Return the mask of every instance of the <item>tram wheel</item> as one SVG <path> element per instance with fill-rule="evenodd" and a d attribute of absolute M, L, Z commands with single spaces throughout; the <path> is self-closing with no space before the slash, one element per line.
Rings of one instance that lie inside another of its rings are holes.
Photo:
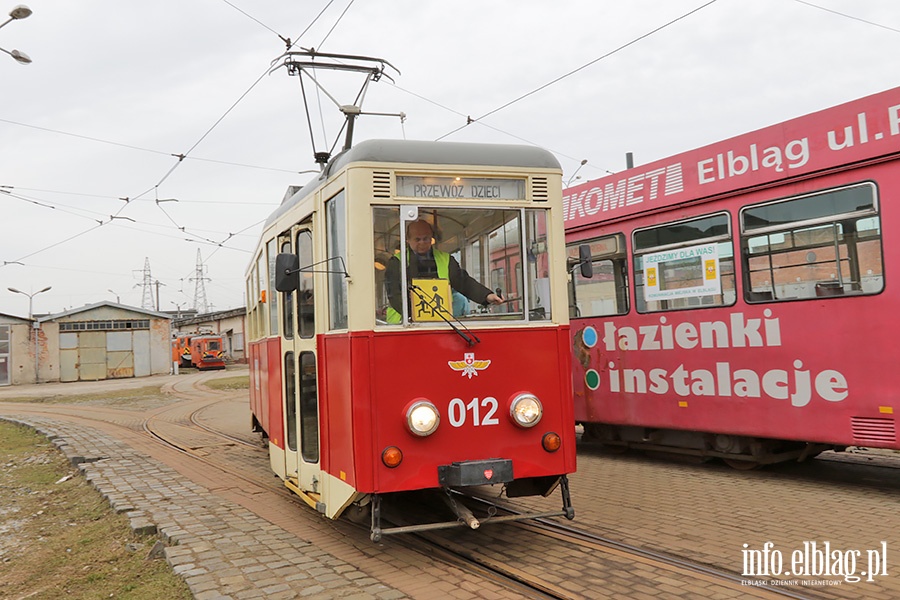
<path fill-rule="evenodd" d="M 727 465 L 736 470 L 745 471 L 755 470 L 763 465 L 759 462 L 754 460 L 745 460 L 722 458 L 723 462 Z"/>
<path fill-rule="evenodd" d="M 371 519 L 371 504 L 368 503 L 364 505 L 352 505 L 347 508 L 344 513 L 350 521 L 357 524 L 368 525 Z"/>

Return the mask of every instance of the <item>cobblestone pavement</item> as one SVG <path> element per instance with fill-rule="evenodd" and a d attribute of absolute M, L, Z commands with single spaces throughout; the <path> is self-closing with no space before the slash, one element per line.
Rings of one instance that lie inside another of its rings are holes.
<path fill-rule="evenodd" d="M 132 406 L 121 404 L 111 390 L 157 386 L 165 394 L 177 387 L 197 392 L 192 380 L 233 376 L 228 372 L 219 374 L 193 374 L 77 384 L 70 388 L 53 384 L 0 388 L 0 418 L 32 426 L 51 439 L 116 510 L 127 515 L 134 530 L 157 533 L 165 547 L 165 559 L 185 580 L 197 599 L 300 598 L 462 600 L 488 599 L 518 600 L 521 595 L 492 581 L 406 547 L 401 539 L 392 537 L 373 545 L 367 533 L 349 529 L 347 524 L 326 520 L 294 498 L 271 472 L 265 454 L 230 453 L 241 476 L 221 470 L 209 463 L 195 461 L 150 439 L 140 428 L 144 419 L 162 410 L 178 417 L 208 403 L 209 393 L 198 401 L 175 399 L 157 401 L 141 398 Z M 215 402 L 198 415 L 205 425 L 257 442 L 258 436 L 249 434 L 249 405 L 244 394 L 217 392 Z M 78 395 L 83 399 L 96 392 L 98 400 L 85 403 L 21 403 L 21 398 L 51 398 L 51 402 L 64 401 L 61 396 Z M 228 447 L 216 446 L 200 450 L 199 454 L 229 452 Z M 3 403 L 15 397 L 19 402 Z"/>
<path fill-rule="evenodd" d="M 0 389 L 0 417 L 29 424 L 52 439 L 116 511 L 126 514 L 135 530 L 158 534 L 165 545 L 165 559 L 184 578 L 197 599 L 289 598 L 434 599 L 516 598 L 515 593 L 405 547 L 398 537 L 376 546 L 364 536 L 342 536 L 343 528 L 296 504 L 269 471 L 264 456 L 240 455 L 247 473 L 258 473 L 273 493 L 245 489 L 222 474 L 184 460 L 138 433 L 142 409 L 155 410 L 154 406 L 108 408 L 105 424 L 94 420 L 104 406 L 3 404 L 4 398 L 109 391 L 111 381 L 58 389 L 42 386 Z M 577 527 L 591 528 L 625 542 L 649 547 L 739 572 L 746 543 L 755 550 L 770 542 L 788 557 L 806 542 L 829 543 L 840 550 L 880 548 L 885 540 L 888 575 L 871 582 L 846 582 L 834 588 L 792 586 L 790 591 L 804 597 L 889 599 L 900 597 L 894 549 L 900 547 L 896 497 L 900 482 L 895 470 L 856 469 L 845 482 L 831 477 L 841 472 L 834 463 L 790 466 L 748 473 L 707 465 L 683 465 L 633 456 L 613 457 L 580 447 L 578 472 L 571 477 Z M 618 573 L 592 567 L 592 563 L 570 564 L 559 573 L 575 596 L 589 598 L 703 598 L 701 583 L 671 585 L 648 572 L 634 586 Z M 220 431 L 246 432 L 250 414 L 245 400 L 235 397 L 201 413 L 202 421 Z M 131 387 L 170 386 L 186 377 L 128 380 Z M 585 575 L 605 581 L 600 588 L 574 587 L 585 582 Z M 542 555 L 525 540 L 518 550 L 531 557 Z M 716 597 L 747 597 L 750 591 L 729 596 L 720 591 Z M 626 568 L 640 574 L 639 565 L 629 564 Z M 538 500 L 519 499 L 524 507 Z"/>
<path fill-rule="evenodd" d="M 310 544 L 288 531 L 257 516 L 249 510 L 222 499 L 161 463 L 92 428 L 41 417 L 23 419 L 5 418 L 10 421 L 33 427 L 52 441 L 110 503 L 115 510 L 128 516 L 132 529 L 143 534 L 157 533 L 166 545 L 165 557 L 174 570 L 184 578 L 197 600 L 315 598 L 374 599 L 389 600 L 408 596 L 359 571 L 355 566 Z"/>

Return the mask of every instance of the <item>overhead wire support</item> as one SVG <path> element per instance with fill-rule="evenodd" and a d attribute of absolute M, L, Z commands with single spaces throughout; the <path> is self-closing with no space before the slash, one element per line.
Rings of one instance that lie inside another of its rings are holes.
<path fill-rule="evenodd" d="M 284 67 L 290 76 L 299 76 L 301 91 L 313 148 L 315 162 L 323 167 L 328 161 L 341 136 L 345 132 L 344 150 L 350 149 L 352 143 L 355 120 L 359 115 L 395 116 L 404 120 L 406 115 L 402 113 L 364 113 L 361 108 L 369 83 L 380 81 L 383 76 L 393 83 L 393 78 L 385 72 L 388 67 L 399 74 L 399 70 L 385 59 L 361 55 L 354 55 L 318 52 L 313 48 L 307 49 L 303 48 L 299 51 L 287 51 L 272 61 L 269 74 Z M 326 151 L 317 151 L 311 117 L 310 103 L 303 80 L 304 76 L 308 77 L 320 92 L 333 102 L 344 115 L 345 121 L 334 141 Z M 323 87 L 314 74 L 317 69 L 362 73 L 365 77 L 353 104 L 342 104 Z"/>

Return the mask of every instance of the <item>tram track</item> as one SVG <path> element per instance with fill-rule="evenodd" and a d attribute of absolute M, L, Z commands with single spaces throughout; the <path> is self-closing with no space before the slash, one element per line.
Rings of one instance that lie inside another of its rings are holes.
<path fill-rule="evenodd" d="M 473 540 L 453 541 L 445 534 L 434 532 L 424 532 L 404 536 L 402 547 L 413 550 L 430 560 L 438 560 L 484 579 L 527 598 L 562 600 L 577 600 L 583 596 L 549 580 L 542 572 L 533 572 L 516 564 L 516 560 L 481 551 L 472 545 Z M 704 565 L 692 564 L 688 561 L 633 547 L 585 533 L 576 534 L 574 529 L 561 533 L 553 530 L 553 522 L 548 520 L 540 522 L 515 522 L 510 524 L 519 531 L 523 530 L 553 540 L 552 545 L 563 542 L 570 547 L 577 546 L 587 553 L 615 553 L 628 559 L 639 559 L 646 565 L 671 572 L 680 571 L 694 578 L 705 579 L 712 587 L 723 586 L 744 596 L 761 598 L 780 597 L 799 599 L 817 598 L 816 596 L 799 594 L 776 588 L 748 588 L 741 585 L 740 578 Z M 159 442 L 206 464 L 227 472 L 231 476 L 249 485 L 271 492 L 273 487 L 222 462 L 202 455 L 183 440 L 174 439 L 158 427 L 159 415 L 146 419 L 144 426 L 146 432 Z M 235 441 L 233 436 L 198 423 L 198 415 L 210 405 L 204 404 L 178 419 L 180 426 L 191 425 L 231 443 Z M 362 537 L 368 535 L 368 526 L 344 520 L 334 524 L 337 531 L 351 525 Z M 286 493 L 302 511 L 308 509 L 292 495 Z M 262 450 L 258 447 L 239 440 L 242 446 Z M 517 544 L 511 540 L 507 545 L 514 548 Z"/>
<path fill-rule="evenodd" d="M 515 522 L 471 532 L 461 528 L 414 537 L 388 538 L 382 546 L 383 560 L 390 561 L 394 554 L 409 549 L 421 556 L 421 566 L 431 560 L 445 564 L 528 598 L 582 599 L 586 595 L 562 586 L 559 578 L 553 579 L 553 573 L 564 569 L 567 561 L 613 560 L 636 567 L 647 586 L 654 586 L 656 581 L 677 578 L 694 583 L 688 585 L 712 590 L 711 597 L 802 598 L 811 599 L 843 597 L 838 590 L 802 589 L 742 585 L 740 576 L 715 567 L 620 542 L 550 520 L 548 524 L 540 522 Z M 289 501 L 322 531 L 331 531 L 330 535 L 345 536 L 348 550 L 366 548 L 363 554 L 372 555 L 366 535 L 348 534 L 349 521 L 328 522 L 317 518 L 301 501 L 271 478 L 263 447 L 236 436 L 234 431 L 220 431 L 214 423 L 215 403 L 235 399 L 235 395 L 205 390 L 201 381 L 179 382 L 165 391 L 177 396 L 179 400 L 140 414 L 130 411 L 131 421 L 123 421 L 128 411 L 110 408 L 108 423 L 134 431 L 143 437 L 228 475 L 232 482 L 226 485 L 258 493 L 273 493 Z M 615 569 L 604 564 L 583 583 L 600 592 L 603 586 L 621 576 Z M 80 406 L 70 415 L 80 421 L 102 419 L 100 407 Z M 851 464 L 837 464 L 845 461 L 827 461 L 831 465 L 856 471 L 861 465 L 874 466 L 864 461 Z M 70 408 L 62 405 L 37 407 L 42 414 Z M 582 558 L 558 557 L 556 550 L 570 548 L 570 554 Z M 197 444 L 197 435 L 208 436 L 208 444 Z M 235 463 L 234 456 L 245 457 Z M 793 471 L 778 475 L 793 476 Z"/>
<path fill-rule="evenodd" d="M 831 597 L 805 591 L 801 592 L 760 582 L 749 585 L 750 578 L 712 566 L 662 552 L 627 544 L 550 519 L 541 519 L 508 522 L 505 528 L 489 528 L 498 535 L 487 545 L 482 539 L 454 537 L 451 530 L 417 533 L 410 536 L 427 543 L 426 552 L 432 555 L 439 554 L 448 560 L 461 561 L 469 568 L 487 572 L 498 581 L 505 581 L 531 591 L 535 597 L 574 600 L 582 598 L 583 594 L 549 580 L 546 572 L 532 572 L 503 557 L 503 548 L 516 548 L 523 532 L 527 532 L 530 547 L 536 548 L 542 545 L 537 539 L 543 539 L 547 547 L 567 548 L 575 559 L 584 562 L 610 556 L 621 562 L 641 565 L 642 569 L 654 572 L 658 578 L 667 580 L 680 579 L 694 583 L 703 582 L 715 596 L 717 590 L 723 590 L 726 596 L 734 594 L 749 598 L 790 598 L 796 600 L 822 600 Z M 509 505 L 473 496 L 465 497 L 481 505 L 477 512 L 517 514 Z M 594 586 L 602 586 L 603 578 L 599 574 Z M 544 566 L 551 568 L 564 566 L 552 564 Z"/>
<path fill-rule="evenodd" d="M 562 588 L 528 574 L 512 565 L 471 555 L 459 547 L 449 547 L 427 539 L 427 535 L 405 537 L 402 544 L 404 548 L 415 550 L 428 560 L 437 560 L 494 583 L 523 597 L 538 600 L 577 600 L 578 596 L 573 595 Z M 252 475 L 248 475 L 219 458 L 210 458 L 191 445 L 189 428 L 193 427 L 218 438 L 260 452 L 265 452 L 258 444 L 252 444 L 234 436 L 201 423 L 199 416 L 217 400 L 202 398 L 201 405 L 170 420 L 164 420 L 166 413 L 177 412 L 177 408 L 156 411 L 142 422 L 142 430 L 156 442 L 198 461 L 225 472 L 244 483 L 262 491 L 273 492 L 273 486 Z M 368 526 L 345 519 L 332 524 L 337 532 L 348 526 L 360 532 L 361 539 L 368 536 Z M 308 507 L 298 498 L 285 490 L 283 495 L 290 498 L 299 510 L 307 511 Z M 178 426 L 177 432 L 186 433 L 185 437 L 181 439 L 164 429 L 173 425 Z M 183 388 L 172 391 L 180 395 L 194 395 L 195 386 L 188 390 Z"/>
<path fill-rule="evenodd" d="M 223 453 L 205 451 L 210 448 L 239 447 L 241 452 L 252 451 L 261 457 L 266 451 L 258 445 L 202 423 L 202 414 L 228 398 L 204 389 L 199 381 L 172 387 L 168 392 L 178 396 L 182 402 L 153 409 L 141 420 L 140 430 L 155 442 L 227 474 L 244 486 L 268 493 L 274 492 L 291 500 L 298 510 L 307 511 L 308 507 L 291 493 L 275 486 L 266 475 L 235 467 Z M 547 520 L 543 522 L 514 522 L 498 528 L 487 528 L 499 533 L 512 530 L 528 531 L 531 546 L 535 535 L 551 540 L 552 545 L 580 548 L 584 555 L 611 554 L 668 573 L 681 573 L 688 577 L 705 581 L 711 586 L 739 592 L 743 597 L 813 599 L 834 597 L 805 590 L 801 593 L 789 589 L 770 586 L 743 586 L 740 576 L 700 563 L 619 542 L 609 538 Z M 405 538 L 402 545 L 429 559 L 441 561 L 529 598 L 574 599 L 584 597 L 551 582 L 539 573 L 532 573 L 514 561 L 480 549 L 474 537 L 455 541 L 440 533 L 426 533 Z M 198 432 L 211 437 L 209 443 L 198 447 L 195 436 Z M 332 524 L 337 532 L 347 529 L 347 520 Z M 517 541 L 510 539 L 500 545 L 515 548 Z M 858 463 L 849 464 L 845 461 L 828 461 L 854 468 Z M 361 538 L 367 536 L 367 527 L 360 527 Z M 101 411 L 96 407 L 82 407 L 92 413 Z"/>
<path fill-rule="evenodd" d="M 527 598 L 538 600 L 576 600 L 577 598 L 563 589 L 526 574 L 513 566 L 469 555 L 464 549 L 440 544 L 424 535 L 409 536 L 403 540 L 403 547 L 419 552 L 424 558 L 440 561 L 485 579 Z M 158 443 L 210 466 L 223 471 L 245 483 L 263 491 L 272 492 L 272 485 L 261 482 L 254 476 L 250 476 L 220 460 L 209 458 L 190 445 L 189 438 L 180 439 L 165 430 L 161 423 L 183 427 L 192 426 L 219 438 L 262 452 L 260 447 L 200 423 L 198 416 L 216 400 L 211 400 L 172 421 L 162 421 L 165 411 L 150 416 L 143 421 L 142 430 Z M 344 520 L 334 523 L 335 529 L 340 530 L 347 526 L 359 532 L 361 539 L 368 537 L 368 525 Z M 285 491 L 284 495 L 292 500 L 300 510 L 307 511 L 308 507 L 294 495 Z M 182 388 L 175 393 L 185 394 L 186 390 Z"/>
<path fill-rule="evenodd" d="M 518 526 L 536 531 L 559 540 L 568 544 L 575 543 L 589 550 L 600 550 L 621 552 L 628 556 L 694 574 L 711 582 L 718 581 L 732 586 L 748 596 L 754 595 L 748 589 L 747 581 L 754 581 L 751 589 L 765 591 L 778 596 L 798 600 L 812 600 L 826 597 L 815 594 L 798 593 L 782 587 L 777 587 L 719 568 L 665 553 L 624 543 L 561 523 L 541 519 L 534 522 L 522 523 Z"/>

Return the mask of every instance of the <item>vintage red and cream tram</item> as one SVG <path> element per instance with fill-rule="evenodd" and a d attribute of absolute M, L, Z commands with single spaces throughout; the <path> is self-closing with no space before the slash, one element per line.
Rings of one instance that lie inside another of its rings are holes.
<path fill-rule="evenodd" d="M 249 354 L 253 426 L 267 437 L 272 469 L 291 490 L 328 518 L 337 518 L 346 510 L 371 512 L 371 538 L 400 531 L 480 523 L 460 501 L 449 502 L 460 514 L 431 514 L 426 522 L 386 528 L 380 512 L 398 493 L 432 489 L 442 496 L 493 483 L 509 497 L 561 493 L 561 509 L 542 514 L 573 516 L 566 477 L 576 466 L 573 414 L 560 167 L 553 155 L 535 147 L 371 139 L 335 156 L 314 181 L 298 191 L 292 188 L 266 224 L 247 275 Z M 411 222 L 428 223 L 436 251 L 506 302 L 486 307 L 450 288 L 444 275 L 416 279 L 402 256 Z M 392 259 L 408 297 L 391 305 L 389 281 Z"/>
<path fill-rule="evenodd" d="M 570 262 L 579 263 L 581 247 L 590 247 L 593 277 L 574 275 L 571 290 L 576 420 L 585 426 L 585 436 L 611 445 L 634 446 L 724 458 L 731 465 L 749 467 L 854 446 L 899 449 L 896 415 L 899 395 L 890 374 L 897 366 L 900 244 L 897 198 L 900 193 L 900 87 L 574 187 L 564 192 L 564 214 Z"/>

